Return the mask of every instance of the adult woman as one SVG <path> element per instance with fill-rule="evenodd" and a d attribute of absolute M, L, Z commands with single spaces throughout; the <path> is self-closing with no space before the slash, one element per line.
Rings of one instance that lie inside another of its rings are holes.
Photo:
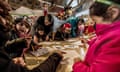
<path fill-rule="evenodd" d="M 81 61 L 77 59 L 75 59 L 75 64 L 73 66 L 73 71 L 76 72 L 120 72 L 120 43 L 119 45 L 120 41 L 120 33 L 119 35 L 120 29 L 120 10 L 119 6 L 120 2 L 119 0 L 109 0 L 103 1 L 99 0 L 97 1 L 92 5 L 90 9 L 90 13 L 92 18 L 96 23 L 95 29 L 96 29 L 97 38 L 93 40 L 90 42 L 90 46 L 87 53 L 86 57 L 84 61 Z"/>

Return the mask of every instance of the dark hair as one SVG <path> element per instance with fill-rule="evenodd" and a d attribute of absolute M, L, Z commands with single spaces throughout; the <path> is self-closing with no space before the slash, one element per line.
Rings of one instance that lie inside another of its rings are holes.
<path fill-rule="evenodd" d="M 31 25 L 25 20 L 20 23 L 24 24 L 27 28 L 31 29 Z"/>
<path fill-rule="evenodd" d="M 28 33 L 29 33 L 31 29 L 31 25 L 26 21 L 22 21 L 22 22 L 25 26 L 25 27 L 29 29 Z"/>
<path fill-rule="evenodd" d="M 96 1 L 90 8 L 90 14 L 93 15 L 100 16 L 104 16 L 102 17 L 106 16 L 107 10 L 108 9 L 110 5 L 99 2 Z M 109 0 L 107 1 L 111 1 L 117 4 L 120 4 L 120 0 Z"/>
<path fill-rule="evenodd" d="M 100 2 L 98 2 L 96 1 L 90 8 L 90 15 L 100 16 L 104 18 L 104 20 L 111 20 L 112 16 L 112 13 L 108 11 L 108 9 L 111 5 Z M 120 0 L 106 0 L 108 1 L 112 1 L 114 3 L 119 4 L 120 2 Z M 118 17 L 114 20 L 119 19 L 119 15 Z M 117 6 L 117 5 L 116 4 L 116 6 Z"/>
<path fill-rule="evenodd" d="M 44 21 L 46 17 L 47 17 L 48 21 L 51 22 L 52 26 L 54 21 L 54 20 L 51 14 L 49 14 L 46 16 L 40 16 L 37 21 L 38 24 L 45 24 Z"/>
<path fill-rule="evenodd" d="M 52 15 L 48 14 L 47 16 L 48 18 L 48 22 L 49 20 L 52 24 L 54 20 L 53 19 Z M 45 16 L 44 19 L 45 21 Z"/>
<path fill-rule="evenodd" d="M 39 25 L 37 29 L 37 31 L 41 30 L 39 31 L 44 31 L 44 27 L 40 25 Z"/>
<path fill-rule="evenodd" d="M 107 12 L 107 9 L 111 6 L 103 3 L 97 2 L 95 2 L 90 8 L 90 15 L 102 16 L 104 19 L 109 18 L 109 16 Z"/>
<path fill-rule="evenodd" d="M 70 6 L 66 6 L 65 8 L 64 6 L 64 11 L 66 11 L 72 9 L 72 7 Z"/>
<path fill-rule="evenodd" d="M 77 24 L 80 22 L 84 23 L 85 21 L 83 19 L 79 19 L 77 22 Z"/>
<path fill-rule="evenodd" d="M 16 20 L 15 18 L 14 24 L 17 24 L 23 21 L 23 18 L 17 18 Z"/>

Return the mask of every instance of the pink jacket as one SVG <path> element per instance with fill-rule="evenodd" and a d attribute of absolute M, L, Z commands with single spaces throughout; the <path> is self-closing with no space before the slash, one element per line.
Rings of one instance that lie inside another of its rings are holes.
<path fill-rule="evenodd" d="M 112 24 L 107 25 L 103 24 L 97 24 L 96 27 L 97 31 L 96 29 L 97 38 L 93 40 L 90 42 L 90 46 L 85 59 L 83 62 L 78 62 L 73 65 L 73 72 L 120 72 L 120 21 L 116 22 L 115 22 Z"/>

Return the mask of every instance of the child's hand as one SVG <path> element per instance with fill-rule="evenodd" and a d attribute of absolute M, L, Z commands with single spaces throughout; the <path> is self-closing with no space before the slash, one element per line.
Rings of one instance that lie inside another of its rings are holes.
<path fill-rule="evenodd" d="M 80 37 L 81 42 L 83 43 L 87 43 L 87 40 L 86 39 L 82 37 L 81 39 Z"/>
<path fill-rule="evenodd" d="M 74 63 L 79 62 L 81 62 L 81 59 L 79 58 L 74 58 Z"/>
<path fill-rule="evenodd" d="M 18 58 L 14 58 L 13 61 L 15 64 L 18 64 L 24 67 L 26 64 L 24 61 L 25 60 L 21 57 L 16 57 Z"/>
<path fill-rule="evenodd" d="M 49 36 L 46 36 L 46 41 L 50 40 L 49 39 Z"/>

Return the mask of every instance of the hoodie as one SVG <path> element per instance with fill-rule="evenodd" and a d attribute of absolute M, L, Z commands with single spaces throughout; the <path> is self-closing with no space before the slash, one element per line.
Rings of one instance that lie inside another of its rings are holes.
<path fill-rule="evenodd" d="M 119 45 L 120 41 L 120 21 L 116 21 L 118 22 L 114 22 L 113 24 L 96 24 L 96 32 L 97 38 L 91 41 L 90 44 L 89 48 L 84 61 L 82 62 L 76 62 L 73 66 L 73 72 L 120 72 L 120 43 Z"/>

